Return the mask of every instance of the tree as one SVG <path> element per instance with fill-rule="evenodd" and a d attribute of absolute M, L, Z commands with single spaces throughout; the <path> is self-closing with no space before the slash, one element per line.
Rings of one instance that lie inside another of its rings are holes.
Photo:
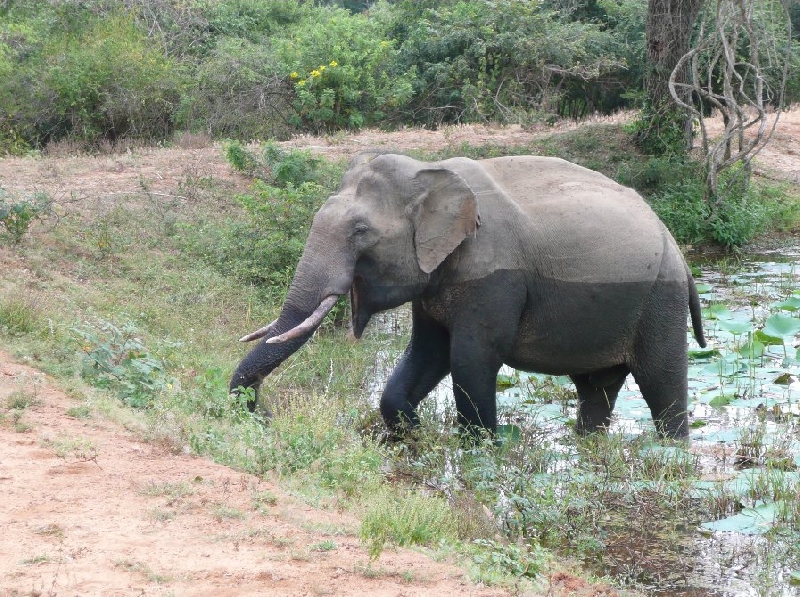
<path fill-rule="evenodd" d="M 669 89 L 670 76 L 680 60 L 690 50 L 693 28 L 705 0 L 649 0 L 646 27 L 648 65 L 645 74 L 646 108 L 642 119 L 645 124 L 641 129 L 640 137 L 645 147 L 655 153 L 664 153 L 679 148 L 683 142 L 683 149 L 688 149 L 691 141 L 691 122 L 689 114 L 675 108 Z M 677 82 L 685 82 L 686 72 L 678 72 Z"/>
<path fill-rule="evenodd" d="M 728 179 L 735 184 L 734 193 L 745 192 L 749 183 L 752 160 L 771 138 L 784 104 L 784 92 L 791 62 L 792 36 L 790 0 L 712 0 L 703 11 L 692 48 L 679 58 L 668 81 L 669 91 L 673 100 L 687 112 L 698 125 L 707 179 L 707 192 L 713 212 L 729 193 L 720 189 L 720 173 L 739 164 L 738 176 Z M 713 110 L 720 114 L 724 123 L 722 134 L 712 139 L 704 117 Z"/>

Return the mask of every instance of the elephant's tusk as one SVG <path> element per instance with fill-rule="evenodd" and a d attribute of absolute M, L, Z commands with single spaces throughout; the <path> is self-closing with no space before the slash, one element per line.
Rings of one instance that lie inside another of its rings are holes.
<path fill-rule="evenodd" d="M 305 320 L 297 326 L 278 336 L 267 339 L 265 343 L 279 343 L 294 339 L 306 333 L 315 329 L 319 326 L 323 319 L 330 311 L 338 300 L 338 295 L 330 295 L 324 299 L 312 314 Z"/>
<path fill-rule="evenodd" d="M 240 338 L 238 342 L 248 342 L 259 339 L 269 334 L 273 330 L 273 326 L 277 323 L 278 319 L 276 319 L 268 325 Z"/>

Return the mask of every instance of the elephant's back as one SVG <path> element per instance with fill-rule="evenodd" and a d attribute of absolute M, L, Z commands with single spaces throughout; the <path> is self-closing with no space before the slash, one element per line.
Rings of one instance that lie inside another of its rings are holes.
<path fill-rule="evenodd" d="M 639 282 L 660 278 L 679 279 L 686 273 L 674 263 L 675 244 L 669 233 L 652 210 L 636 192 L 598 173 L 558 158 L 531 156 L 519 156 L 481 161 L 486 171 L 505 192 L 506 197 L 515 203 L 525 222 L 519 229 L 529 250 L 528 259 L 534 261 L 543 277 L 580 283 Z"/>

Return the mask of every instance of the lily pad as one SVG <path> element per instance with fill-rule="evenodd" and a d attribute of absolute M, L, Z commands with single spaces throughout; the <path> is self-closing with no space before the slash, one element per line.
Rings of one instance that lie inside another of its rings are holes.
<path fill-rule="evenodd" d="M 696 283 L 695 286 L 698 293 L 699 294 L 706 294 L 710 293 L 713 289 L 714 288 L 710 285 L 705 283 Z"/>
<path fill-rule="evenodd" d="M 784 372 L 775 379 L 774 379 L 773 383 L 778 384 L 787 385 L 791 383 L 797 379 L 792 375 L 788 372 Z"/>
<path fill-rule="evenodd" d="M 704 369 L 707 373 L 729 377 L 737 374 L 746 369 L 737 354 L 732 354 L 717 360 L 707 365 Z"/>
<path fill-rule="evenodd" d="M 800 296 L 793 296 L 788 299 L 782 302 L 774 304 L 774 307 L 781 310 L 792 311 L 792 312 L 800 310 Z"/>
<path fill-rule="evenodd" d="M 720 354 L 719 350 L 715 348 L 709 349 L 689 349 L 688 353 L 690 358 L 695 359 L 707 359 Z"/>
<path fill-rule="evenodd" d="M 721 408 L 730 404 L 734 399 L 734 397 L 730 395 L 719 394 L 713 398 L 707 403 L 714 408 Z"/>
<path fill-rule="evenodd" d="M 752 341 L 746 343 L 740 347 L 739 352 L 743 357 L 750 359 L 754 359 L 759 358 L 764 355 L 766 348 L 764 344 L 760 342 L 756 341 Z"/>
<path fill-rule="evenodd" d="M 768 318 L 763 329 L 763 332 L 771 336 L 784 338 L 790 336 L 794 336 L 800 333 L 800 318 L 779 314 L 775 314 Z"/>
<path fill-rule="evenodd" d="M 753 324 L 747 320 L 723 319 L 719 319 L 717 322 L 718 327 L 723 330 L 735 335 L 739 335 L 744 334 L 753 330 Z"/>
<path fill-rule="evenodd" d="M 719 304 L 712 304 L 702 310 L 702 315 L 704 319 L 730 319 L 734 317 L 734 314 L 725 305 Z"/>
<path fill-rule="evenodd" d="M 771 502 L 769 503 L 763 503 L 753 508 L 745 508 L 740 513 L 715 521 L 701 523 L 701 527 L 712 531 L 735 532 L 746 534 L 762 534 L 766 532 L 771 528 L 780 509 L 780 503 Z"/>
<path fill-rule="evenodd" d="M 783 338 L 781 337 L 773 336 L 766 333 L 762 330 L 756 330 L 753 335 L 753 340 L 761 343 L 767 346 L 774 345 L 778 346 L 783 345 Z"/>

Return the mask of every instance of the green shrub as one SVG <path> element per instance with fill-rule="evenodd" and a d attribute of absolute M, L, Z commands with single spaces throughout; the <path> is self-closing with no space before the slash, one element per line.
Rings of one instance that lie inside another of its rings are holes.
<path fill-rule="evenodd" d="M 267 185 L 261 181 L 255 181 L 252 195 L 240 195 L 237 199 L 251 217 L 246 229 L 240 229 L 238 241 L 244 250 L 237 258 L 239 262 L 237 268 L 245 274 L 246 281 L 283 286 L 299 260 L 315 213 L 327 197 L 324 189 L 315 182 L 306 182 L 296 186 L 290 182 L 284 188 Z"/>
<path fill-rule="evenodd" d="M 26 198 L 15 201 L 5 200 L 5 194 L 0 188 L 0 226 L 14 244 L 19 244 L 29 229 L 32 223 L 36 221 L 42 221 L 51 215 L 52 202 L 46 194 L 41 192 L 34 194 L 32 198 Z"/>
<path fill-rule="evenodd" d="M 24 335 L 32 332 L 37 328 L 41 315 L 38 300 L 28 295 L 23 296 L 6 294 L 0 295 L 0 335 Z"/>
<path fill-rule="evenodd" d="M 301 185 L 308 182 L 317 181 L 321 178 L 320 168 L 323 164 L 323 159 L 314 156 L 309 150 L 295 149 L 286 151 L 274 142 L 265 143 L 260 156 L 253 153 L 236 140 L 225 144 L 226 158 L 236 170 L 282 188 L 288 185 Z"/>
<path fill-rule="evenodd" d="M 687 116 L 685 111 L 672 105 L 655 107 L 648 104 L 643 107 L 638 116 L 627 128 L 629 132 L 635 135 L 638 145 L 645 154 L 656 156 L 685 156 L 687 149 L 687 134 L 686 130 Z"/>
<path fill-rule="evenodd" d="M 673 154 L 651 157 L 642 162 L 627 162 L 619 170 L 616 177 L 620 183 L 633 187 L 643 194 L 678 242 L 684 244 L 714 244 L 728 248 L 741 247 L 768 227 L 791 227 L 796 220 L 800 206 L 781 189 L 758 182 L 747 182 L 740 166 L 734 166 L 722 172 L 719 181 L 719 195 L 715 198 L 709 197 L 703 167 L 699 162 Z"/>
<path fill-rule="evenodd" d="M 444 541 L 455 542 L 458 537 L 458 525 L 457 520 L 446 499 L 423 494 L 417 491 L 394 490 L 388 487 L 372 497 L 362 520 L 361 537 L 367 543 L 371 559 L 377 559 L 387 543 L 402 546 L 418 545 L 427 546 Z"/>
<path fill-rule="evenodd" d="M 220 38 L 214 47 L 194 68 L 194 83 L 187 88 L 177 109 L 175 117 L 178 126 L 186 130 L 203 131 L 215 137 L 245 139 L 288 138 L 293 129 L 288 123 L 291 113 L 292 86 L 285 75 L 286 68 L 277 58 L 271 44 L 260 43 L 238 38 Z"/>
<path fill-rule="evenodd" d="M 109 322 L 101 321 L 95 325 L 86 324 L 72 329 L 80 343 L 80 348 L 83 355 L 83 377 L 94 386 L 109 389 L 117 394 L 129 406 L 140 408 L 148 406 L 161 393 L 167 390 L 173 383 L 163 362 L 157 357 L 149 352 L 137 336 L 137 328 L 130 322 L 120 328 Z"/>
<path fill-rule="evenodd" d="M 270 289 L 276 299 L 282 299 L 301 255 L 315 213 L 333 191 L 341 178 L 342 168 L 312 155 L 309 151 L 297 150 L 286 151 L 273 144 L 268 144 L 259 155 L 250 151 L 238 142 L 232 142 L 226 146 L 226 155 L 233 167 L 257 177 L 251 193 L 239 195 L 236 200 L 243 207 L 246 218 L 222 223 L 216 222 L 189 230 L 182 236 L 185 249 L 198 255 L 218 269 L 235 278 L 240 283 L 253 284 Z"/>
<path fill-rule="evenodd" d="M 518 122 L 542 112 L 557 112 L 580 116 L 605 104 L 618 106 L 621 89 L 602 88 L 598 82 L 605 78 L 625 77 L 625 61 L 631 54 L 625 39 L 615 37 L 613 30 L 622 17 L 600 24 L 596 14 L 582 22 L 575 10 L 579 3 L 476 0 L 468 2 L 401 2 L 393 4 L 388 16 L 394 23 L 394 36 L 399 40 L 400 64 L 407 69 L 415 65 L 419 71 L 414 86 L 415 96 L 408 112 L 414 121 L 426 124 L 485 121 Z"/>
<path fill-rule="evenodd" d="M 704 181 L 690 178 L 684 180 L 668 184 L 651 196 L 650 201 L 653 208 L 678 242 L 682 244 L 693 244 L 711 241 L 707 221 L 711 212 L 710 208 L 705 199 L 705 186 Z"/>
<path fill-rule="evenodd" d="M 20 42 L 22 50 L 5 59 L 13 64 L 11 75 L 0 78 L 0 95 L 8 115 L 0 123 L 0 132 L 7 145 L 19 137 L 34 148 L 62 138 L 72 138 L 91 143 L 104 139 L 127 137 L 163 139 L 172 131 L 172 115 L 179 98 L 183 75 L 179 65 L 166 57 L 162 47 L 137 26 L 132 15 L 121 13 L 95 15 L 82 6 L 64 6 L 46 9 L 36 19 L 28 18 L 31 39 L 23 38 Z"/>
<path fill-rule="evenodd" d="M 285 75 L 293 84 L 295 95 L 292 123 L 302 129 L 317 132 L 382 124 L 394 120 L 412 96 L 413 67 L 398 68 L 395 44 L 382 20 L 364 15 L 352 15 L 345 10 L 319 8 L 308 21 L 284 38 L 275 41 L 280 56 L 287 69 Z"/>

